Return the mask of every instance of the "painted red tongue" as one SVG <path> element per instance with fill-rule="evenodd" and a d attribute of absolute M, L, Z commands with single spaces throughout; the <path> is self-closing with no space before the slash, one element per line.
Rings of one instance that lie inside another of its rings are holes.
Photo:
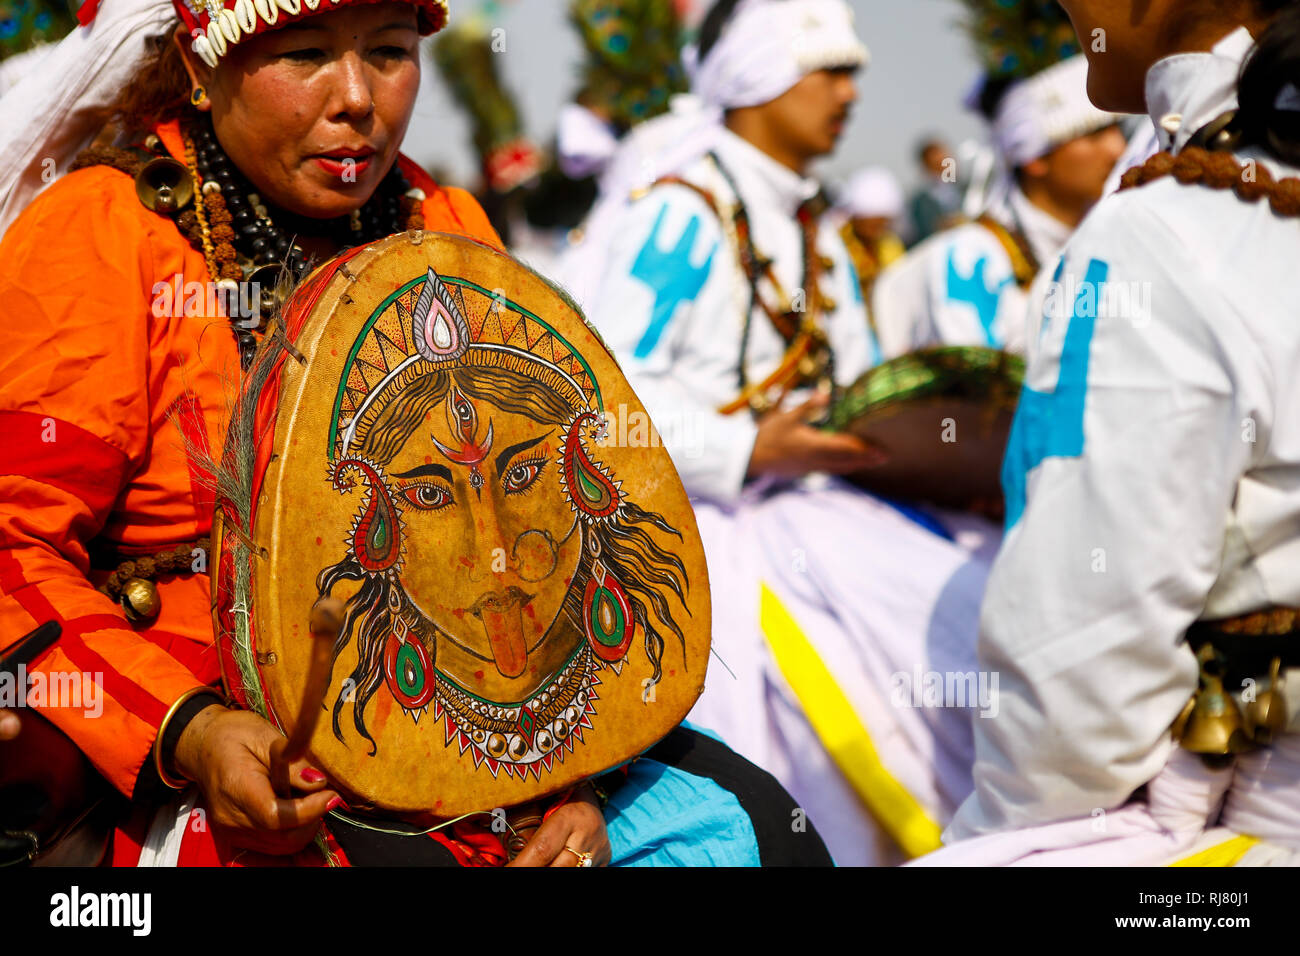
<path fill-rule="evenodd" d="M 521 604 L 513 601 L 509 606 L 489 605 L 481 609 L 480 616 L 487 633 L 492 650 L 495 664 L 502 675 L 508 678 L 516 678 L 524 673 L 527 662 L 527 647 L 523 629 Z"/>

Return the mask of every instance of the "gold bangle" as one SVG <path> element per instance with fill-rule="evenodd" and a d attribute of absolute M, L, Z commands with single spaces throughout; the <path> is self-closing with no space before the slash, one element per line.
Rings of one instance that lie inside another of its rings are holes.
<path fill-rule="evenodd" d="M 158 777 L 168 788 L 182 790 L 189 786 L 191 781 L 181 777 L 173 778 L 164 770 L 161 747 L 169 722 L 184 704 L 195 697 L 205 693 L 210 694 L 216 693 L 211 686 L 204 685 L 185 692 L 175 700 L 160 723 L 153 747 L 153 761 Z"/>

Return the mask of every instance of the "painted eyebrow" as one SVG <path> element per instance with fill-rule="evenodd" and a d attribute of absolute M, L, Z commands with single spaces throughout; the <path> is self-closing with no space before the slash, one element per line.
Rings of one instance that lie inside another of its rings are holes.
<path fill-rule="evenodd" d="M 497 473 L 501 474 L 506 465 L 513 456 L 538 444 L 551 435 L 551 431 L 533 439 L 524 441 L 508 447 L 501 452 L 496 458 L 496 465 Z"/>
<path fill-rule="evenodd" d="M 422 465 L 402 473 L 394 473 L 394 477 L 403 479 L 434 476 L 443 478 L 449 483 L 453 482 L 452 474 L 449 468 L 443 465 L 434 463 Z"/>

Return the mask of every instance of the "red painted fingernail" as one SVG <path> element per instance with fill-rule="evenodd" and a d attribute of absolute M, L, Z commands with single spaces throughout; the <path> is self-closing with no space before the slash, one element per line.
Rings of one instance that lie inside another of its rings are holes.
<path fill-rule="evenodd" d="M 347 807 L 341 796 L 335 795 L 329 802 L 326 807 L 326 812 L 332 811 L 340 807 Z"/>
<path fill-rule="evenodd" d="M 303 780 L 309 783 L 317 783 L 326 779 L 324 774 L 315 768 L 308 767 L 301 771 L 301 776 Z"/>

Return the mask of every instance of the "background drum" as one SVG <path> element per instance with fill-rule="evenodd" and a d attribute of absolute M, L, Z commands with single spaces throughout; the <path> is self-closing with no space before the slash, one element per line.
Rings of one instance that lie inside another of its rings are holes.
<path fill-rule="evenodd" d="M 903 355 L 868 371 L 832 406 L 826 428 L 852 433 L 888 452 L 888 463 L 849 478 L 869 491 L 888 497 L 932 503 L 940 506 L 1001 515 L 1000 469 L 1024 375 L 1024 360 L 1008 353 L 981 347 L 939 347 Z"/>

